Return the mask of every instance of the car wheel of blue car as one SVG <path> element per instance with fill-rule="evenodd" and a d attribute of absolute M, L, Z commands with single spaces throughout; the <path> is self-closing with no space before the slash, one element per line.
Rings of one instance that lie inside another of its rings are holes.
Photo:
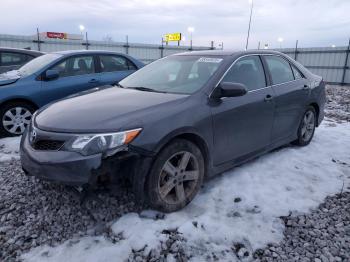
<path fill-rule="evenodd" d="M 21 135 L 25 130 L 25 128 L 29 125 L 32 115 L 35 110 L 35 108 L 29 104 L 21 102 L 12 102 L 6 104 L 0 108 L 0 135 L 5 136 L 14 136 Z"/>

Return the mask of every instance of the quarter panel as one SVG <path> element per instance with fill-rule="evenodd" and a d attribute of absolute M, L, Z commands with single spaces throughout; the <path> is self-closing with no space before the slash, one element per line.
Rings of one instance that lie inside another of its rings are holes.
<path fill-rule="evenodd" d="M 310 94 L 310 89 L 303 88 L 307 83 L 306 79 L 300 79 L 293 81 L 277 85 L 272 86 L 273 89 L 276 95 L 275 99 L 276 103 L 274 122 L 272 132 L 272 138 L 273 142 L 282 139 L 295 135 L 299 126 L 301 116 L 306 108 L 308 102 L 308 98 Z"/>

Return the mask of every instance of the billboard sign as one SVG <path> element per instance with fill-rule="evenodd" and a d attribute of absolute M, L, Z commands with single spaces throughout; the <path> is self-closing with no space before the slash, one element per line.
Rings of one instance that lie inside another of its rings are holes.
<path fill-rule="evenodd" d="M 67 39 L 67 35 L 66 33 L 52 32 L 46 32 L 46 37 L 48 38 L 63 39 Z"/>
<path fill-rule="evenodd" d="M 181 41 L 182 34 L 180 33 L 173 33 L 169 34 L 166 34 L 165 37 L 165 42 L 170 42 L 174 41 L 177 42 Z"/>

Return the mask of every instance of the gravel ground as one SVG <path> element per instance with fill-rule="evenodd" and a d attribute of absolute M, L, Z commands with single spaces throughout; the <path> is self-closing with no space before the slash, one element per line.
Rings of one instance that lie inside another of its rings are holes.
<path fill-rule="evenodd" d="M 333 196 L 327 197 L 323 203 L 315 210 L 311 213 L 294 216 L 283 217 L 286 228 L 284 233 L 285 237 L 283 242 L 279 244 L 272 244 L 263 250 L 257 250 L 254 255 L 258 261 L 313 261 L 317 262 L 340 261 L 350 261 L 350 192 L 344 192 Z"/>
<path fill-rule="evenodd" d="M 132 194 L 128 192 L 127 188 L 112 191 L 119 192 L 116 196 L 107 191 L 99 193 L 98 195 L 88 196 L 81 206 L 80 195 L 76 191 L 71 188 L 53 184 L 41 181 L 32 177 L 26 177 L 21 170 L 19 161 L 8 162 L 0 163 L 0 197 L 1 201 L 0 206 L 0 261 L 12 261 L 17 259 L 20 254 L 34 247 L 45 244 L 54 245 L 61 242 L 76 236 L 90 234 L 107 234 L 108 223 L 126 213 L 137 210 L 134 203 Z"/>
<path fill-rule="evenodd" d="M 111 241 L 118 241 L 121 236 L 113 235 L 109 227 L 110 223 L 125 213 L 139 211 L 141 207 L 135 206 L 133 196 L 127 187 L 110 190 L 105 190 L 91 196 L 81 205 L 79 194 L 71 188 L 44 182 L 24 175 L 17 160 L 0 163 L 0 261 L 18 261 L 20 255 L 32 248 L 43 244 L 55 245 L 76 236 L 91 235 L 103 235 Z M 335 196 L 328 197 L 320 207 L 308 214 L 293 214 L 282 218 L 286 226 L 284 242 L 277 244 L 272 244 L 264 249 L 253 251 L 243 243 L 233 243 L 232 250 L 240 261 L 255 261 L 350 261 L 350 197 L 349 188 L 344 188 L 344 192 Z M 178 261 L 187 261 L 191 256 L 186 249 L 186 241 L 177 231 L 163 232 L 168 235 L 168 239 L 162 246 L 161 250 L 152 250 L 149 254 L 144 254 L 143 250 L 134 250 L 129 257 L 129 261 L 163 261 L 170 257 Z M 327 99 L 326 116 L 337 122 L 344 121 L 350 121 L 350 87 L 330 86 L 327 89 Z M 213 261 L 217 260 L 214 254 L 208 253 L 208 260 Z M 350 168 L 350 163 L 338 163 Z"/>
<path fill-rule="evenodd" d="M 350 86 L 337 86 L 329 85 L 326 90 L 327 94 L 327 101 L 326 108 L 325 112 L 327 117 L 340 121 L 345 121 L 349 122 L 350 120 Z"/>
<path fill-rule="evenodd" d="M 323 203 L 309 214 L 292 215 L 282 218 L 285 224 L 286 228 L 284 233 L 285 237 L 282 243 L 270 245 L 264 249 L 255 251 L 254 256 L 257 261 L 312 261 L 316 262 L 341 261 L 350 261 L 350 187 L 347 187 L 340 193 L 334 196 L 327 197 Z M 327 95 L 326 116 L 337 122 L 345 121 L 350 122 L 350 86 L 327 86 Z M 348 177 L 350 180 L 350 164 L 334 160 L 332 161 L 349 169 Z"/>

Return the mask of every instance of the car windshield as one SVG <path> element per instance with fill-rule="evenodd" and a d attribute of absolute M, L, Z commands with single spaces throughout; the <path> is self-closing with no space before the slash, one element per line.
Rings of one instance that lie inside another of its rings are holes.
<path fill-rule="evenodd" d="M 63 55 L 57 54 L 47 54 L 43 55 L 34 59 L 27 63 L 19 69 L 20 74 L 22 77 L 25 76 L 31 75 L 52 62 L 58 58 L 62 56 Z"/>
<path fill-rule="evenodd" d="M 192 94 L 201 88 L 217 70 L 223 59 L 222 57 L 216 56 L 181 55 L 179 56 L 171 56 L 154 62 L 142 68 L 120 82 L 120 86 L 127 88 L 135 88 L 144 91 L 172 93 L 187 94 Z"/>

